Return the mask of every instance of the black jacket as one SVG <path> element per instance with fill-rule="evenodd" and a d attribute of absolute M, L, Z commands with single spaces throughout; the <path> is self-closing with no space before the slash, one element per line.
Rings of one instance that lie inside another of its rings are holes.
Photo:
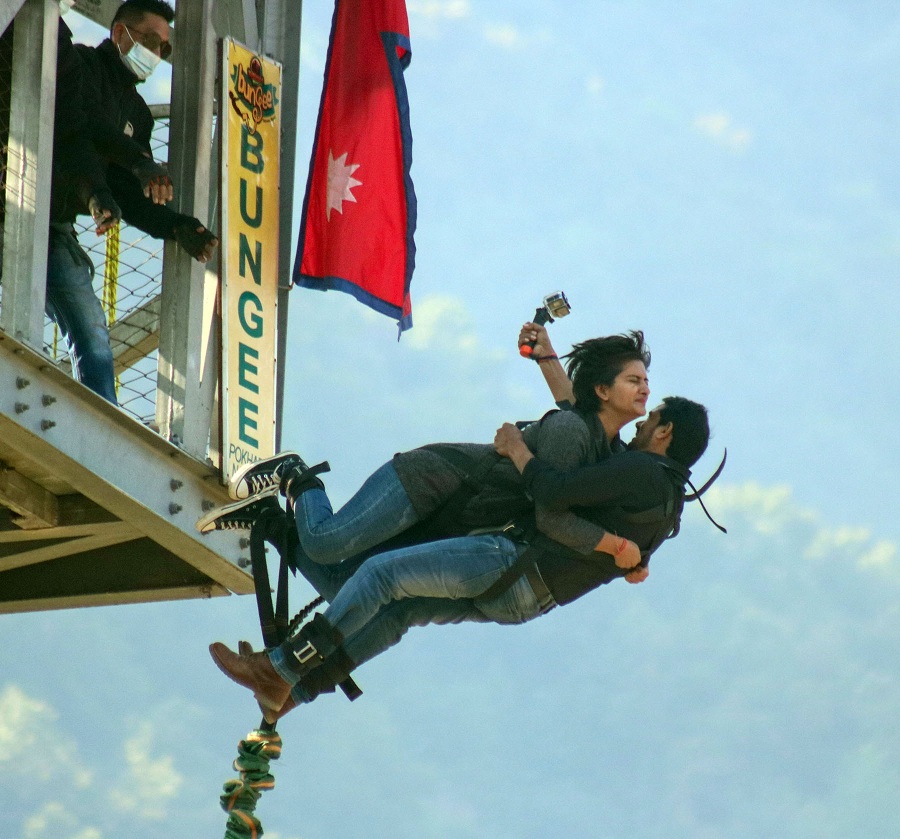
<path fill-rule="evenodd" d="M 570 472 L 560 472 L 535 458 L 527 464 L 523 474 L 527 490 L 536 503 L 551 508 L 570 508 L 576 514 L 636 543 L 642 551 L 642 566 L 646 566 L 650 556 L 668 537 L 676 532 L 684 504 L 685 484 L 690 474 L 689 470 L 671 459 L 647 452 L 629 451 Z M 535 561 L 545 582 L 559 604 L 567 603 L 629 572 L 616 566 L 612 556 L 597 552 L 587 555 L 572 550 L 537 533 L 531 541 L 529 557 Z"/>
<path fill-rule="evenodd" d="M 51 221 L 72 222 L 78 214 L 88 214 L 87 199 L 92 191 L 106 185 L 121 208 L 124 220 L 157 239 L 171 239 L 178 224 L 197 220 L 154 203 L 144 195 L 139 181 L 127 168 L 143 153 L 149 153 L 154 121 L 149 108 L 136 87 L 138 80 L 122 62 L 116 46 L 108 39 L 96 47 L 77 44 L 66 48 L 61 26 L 60 41 L 61 50 L 57 82 L 55 158 Z"/>

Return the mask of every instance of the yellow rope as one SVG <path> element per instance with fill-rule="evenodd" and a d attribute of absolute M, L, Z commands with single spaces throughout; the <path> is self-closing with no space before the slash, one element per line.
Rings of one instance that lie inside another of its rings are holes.
<path fill-rule="evenodd" d="M 102 296 L 102 305 L 107 317 L 108 325 L 112 326 L 116 319 L 119 264 L 120 238 L 120 226 L 117 222 L 106 234 L 106 248 L 103 291 Z M 116 392 L 118 396 L 119 384 L 119 377 L 117 376 L 115 382 Z"/>
<path fill-rule="evenodd" d="M 105 261 L 104 280 L 102 302 L 110 326 L 115 321 L 116 313 L 118 278 L 120 239 L 120 227 L 117 223 L 107 232 Z"/>

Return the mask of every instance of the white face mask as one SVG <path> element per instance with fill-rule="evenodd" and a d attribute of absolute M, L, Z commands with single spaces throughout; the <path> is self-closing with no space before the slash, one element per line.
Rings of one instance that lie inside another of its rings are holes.
<path fill-rule="evenodd" d="M 125 30 L 132 42 L 132 47 L 124 55 L 119 48 L 120 56 L 125 66 L 141 80 L 146 80 L 157 67 L 161 59 L 158 55 L 135 41 L 126 25 Z"/>

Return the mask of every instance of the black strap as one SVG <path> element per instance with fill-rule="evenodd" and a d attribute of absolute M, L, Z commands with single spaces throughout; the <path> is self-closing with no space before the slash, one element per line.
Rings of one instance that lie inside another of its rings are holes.
<path fill-rule="evenodd" d="M 698 491 L 688 478 L 687 483 L 694 492 L 685 496 L 685 501 L 690 502 L 695 500 L 699 502 L 703 511 L 708 519 L 723 533 L 727 533 L 727 529 L 716 522 L 711 515 L 705 506 L 701 497 L 710 487 L 721 474 L 724 468 L 727 457 L 727 450 L 725 448 L 721 462 L 713 474 Z"/>
<path fill-rule="evenodd" d="M 288 573 L 291 569 L 289 563 L 296 537 L 290 514 L 273 509 L 267 509 L 252 523 L 250 537 L 251 564 L 261 629 L 265 647 L 270 649 L 277 646 L 287 639 L 296 620 L 289 621 Z M 280 559 L 276 601 L 274 607 L 266 559 L 265 544 L 267 537 L 280 530 L 279 537 L 273 541 Z M 338 685 L 352 702 L 363 693 L 351 676 L 346 675 Z M 305 617 L 311 607 L 323 601 L 319 598 L 298 614 L 297 618 Z"/>
<path fill-rule="evenodd" d="M 304 465 L 295 467 L 282 477 L 280 487 L 282 493 L 288 496 L 292 502 L 296 501 L 297 497 L 308 489 L 313 488 L 324 489 L 324 485 L 318 475 L 330 472 L 330 466 L 327 460 L 311 467 Z"/>
<path fill-rule="evenodd" d="M 691 498 L 686 500 L 695 500 L 699 502 L 702 509 L 706 516 L 714 526 L 716 526 L 722 533 L 727 533 L 727 529 L 715 521 L 707 509 L 700 495 L 701 493 L 695 491 Z M 693 485 L 688 482 L 692 489 L 694 489 Z"/>
<path fill-rule="evenodd" d="M 711 486 L 721 474 L 725 465 L 727 457 L 727 448 L 723 452 L 723 457 L 719 465 L 713 474 L 698 491 L 692 484 L 690 484 L 694 492 L 687 495 L 685 500 L 689 502 L 699 499 Z"/>
<path fill-rule="evenodd" d="M 266 537 L 271 531 L 272 526 L 285 515 L 280 510 L 266 509 L 251 525 L 250 540 L 251 565 L 261 629 L 264 643 L 268 649 L 277 646 L 285 639 L 288 624 L 287 617 L 288 606 L 287 589 L 287 566 L 283 556 L 280 569 L 277 596 L 277 609 L 273 604 L 266 558 L 265 545 Z"/>
<path fill-rule="evenodd" d="M 534 560 L 529 549 L 526 549 L 502 575 L 475 600 L 487 601 L 495 598 L 504 593 L 524 575 L 530 566 L 534 566 Z"/>

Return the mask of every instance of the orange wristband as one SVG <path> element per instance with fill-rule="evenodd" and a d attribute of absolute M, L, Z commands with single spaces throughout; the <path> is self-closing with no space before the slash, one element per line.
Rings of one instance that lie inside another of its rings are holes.
<path fill-rule="evenodd" d="M 627 545 L 627 539 L 623 537 L 622 541 L 614 552 L 614 556 L 618 557 L 625 549 Z"/>

